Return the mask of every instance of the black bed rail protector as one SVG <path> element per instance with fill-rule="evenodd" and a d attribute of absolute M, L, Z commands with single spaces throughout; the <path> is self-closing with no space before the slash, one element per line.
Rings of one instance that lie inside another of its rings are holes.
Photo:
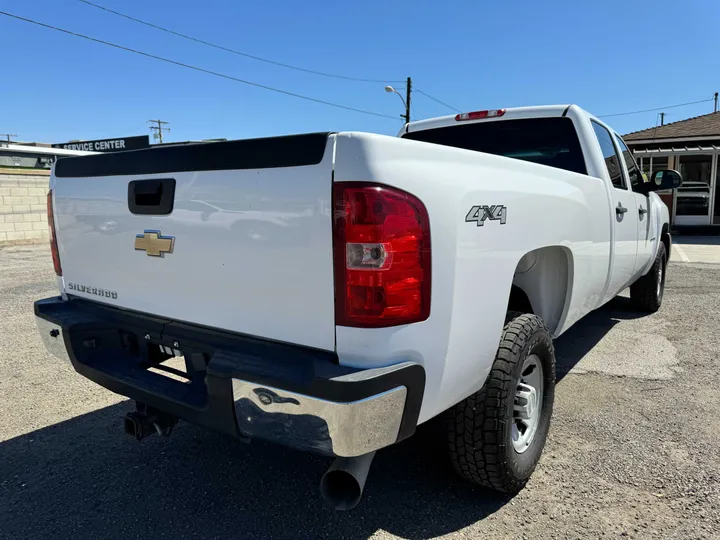
<path fill-rule="evenodd" d="M 261 138 L 171 146 L 157 146 L 146 149 L 58 159 L 54 173 L 55 177 L 94 177 L 124 175 L 140 175 L 192 171 L 258 169 L 315 165 L 322 161 L 330 132 L 315 133 L 265 138 Z"/>

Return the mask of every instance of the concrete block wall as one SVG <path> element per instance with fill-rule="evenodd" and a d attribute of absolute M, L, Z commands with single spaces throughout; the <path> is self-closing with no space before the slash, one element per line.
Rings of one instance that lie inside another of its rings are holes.
<path fill-rule="evenodd" d="M 47 212 L 46 199 L 49 183 L 49 171 L 39 170 L 27 170 L 0 168 L 0 246 L 8 245 L 29 244 L 48 242 L 49 232 L 47 221 Z"/>

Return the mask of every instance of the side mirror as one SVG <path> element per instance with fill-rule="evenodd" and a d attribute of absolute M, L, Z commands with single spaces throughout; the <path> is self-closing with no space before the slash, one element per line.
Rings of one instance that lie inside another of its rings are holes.
<path fill-rule="evenodd" d="M 682 185 L 682 177 L 679 172 L 672 170 L 661 170 L 653 173 L 650 182 L 644 185 L 648 192 L 675 189 Z"/>

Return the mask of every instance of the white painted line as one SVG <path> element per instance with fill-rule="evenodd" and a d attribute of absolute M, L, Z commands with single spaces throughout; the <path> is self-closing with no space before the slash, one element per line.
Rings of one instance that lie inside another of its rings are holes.
<path fill-rule="evenodd" d="M 680 257 L 683 262 L 690 262 L 690 260 L 683 250 L 682 249 L 678 244 L 674 244 L 673 247 L 674 248 L 676 252 Z"/>

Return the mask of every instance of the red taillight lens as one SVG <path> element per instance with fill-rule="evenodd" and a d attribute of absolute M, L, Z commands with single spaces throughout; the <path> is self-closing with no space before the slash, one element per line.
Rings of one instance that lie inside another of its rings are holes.
<path fill-rule="evenodd" d="M 426 320 L 430 313 L 431 257 L 429 221 L 426 208 L 419 199 L 401 190 L 375 184 L 352 182 L 334 184 L 334 237 L 336 325 L 358 327 L 384 327 L 411 323 Z"/>
<path fill-rule="evenodd" d="M 455 116 L 455 120 L 458 121 L 476 120 L 480 119 L 500 117 L 504 115 L 507 109 L 498 109 L 496 110 L 489 110 L 477 111 L 466 113 L 460 113 Z"/>
<path fill-rule="evenodd" d="M 50 241 L 51 251 L 55 272 L 57 276 L 62 276 L 62 270 L 58 250 L 55 227 L 54 221 L 53 204 L 52 197 L 53 193 L 51 189 L 47 195 L 47 214 L 50 233 Z"/>

